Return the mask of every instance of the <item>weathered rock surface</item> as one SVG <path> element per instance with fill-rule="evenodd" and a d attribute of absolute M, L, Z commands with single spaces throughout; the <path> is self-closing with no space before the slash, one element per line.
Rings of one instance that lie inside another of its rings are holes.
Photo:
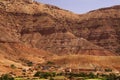
<path fill-rule="evenodd" d="M 92 11 L 88 13 L 82 15 L 82 17 L 80 14 L 80 20 L 79 25 L 75 28 L 76 30 L 75 35 L 79 37 L 83 37 L 93 43 L 99 46 L 103 47 L 108 50 L 110 50 L 114 52 L 119 54 L 120 52 L 120 6 L 118 6 L 120 5 L 116 6 L 100 9 Z"/>
<path fill-rule="evenodd" d="M 86 14 L 80 15 L 80 16 L 71 12 L 58 8 L 59 7 L 44 4 L 40 4 L 36 2 L 30 2 L 30 3 L 24 0 L 17 1 L 15 0 L 9 0 L 11 1 L 5 0 L 7 1 L 1 1 L 0 4 L 0 20 L 1 18 L 0 27 L 0 33 L 1 31 L 0 37 L 0 41 L 3 42 L 21 42 L 30 46 L 34 48 L 44 49 L 53 53 L 61 54 L 65 53 L 70 54 L 72 53 L 77 54 L 83 49 L 80 47 L 84 47 L 87 50 L 96 50 L 96 45 L 102 46 L 100 47 L 97 46 L 98 53 L 101 49 L 101 47 L 106 48 L 103 50 L 107 49 L 114 53 L 116 52 L 119 53 L 119 10 L 118 12 L 119 6 L 111 7 L 112 8 L 101 9 L 94 11 L 92 11 Z M 104 55 L 102 53 L 97 55 Z M 86 41 L 89 40 L 90 42 Z M 90 43 L 93 42 L 94 44 Z M 4 35 L 4 36 L 1 35 L 5 34 Z"/>
<path fill-rule="evenodd" d="M 69 32 L 64 32 L 59 33 L 55 33 L 47 36 L 42 36 L 38 43 L 37 42 L 35 46 L 38 48 L 43 49 L 47 51 L 49 51 L 53 53 L 55 53 L 59 55 L 70 54 L 76 54 L 91 55 L 107 56 L 112 55 L 110 56 L 114 55 L 112 52 L 108 51 L 101 47 L 95 45 L 91 43 L 85 39 L 83 38 L 79 38 L 77 37 L 73 34 Z"/>

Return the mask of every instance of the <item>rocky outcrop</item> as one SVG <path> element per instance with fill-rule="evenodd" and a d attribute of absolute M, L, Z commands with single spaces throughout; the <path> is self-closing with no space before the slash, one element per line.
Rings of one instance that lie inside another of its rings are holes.
<path fill-rule="evenodd" d="M 87 39 L 82 38 L 78 38 L 73 34 L 69 32 L 64 32 L 59 33 L 55 33 L 50 35 L 44 36 L 40 37 L 42 38 L 37 42 L 39 43 L 33 44 L 35 43 L 31 44 L 35 46 L 38 48 L 43 49 L 50 52 L 55 53 L 59 55 L 70 54 L 76 54 L 91 55 L 96 55 L 103 56 L 114 55 L 114 54 L 108 51 L 107 51 L 101 47 L 95 45 L 86 40 Z"/>

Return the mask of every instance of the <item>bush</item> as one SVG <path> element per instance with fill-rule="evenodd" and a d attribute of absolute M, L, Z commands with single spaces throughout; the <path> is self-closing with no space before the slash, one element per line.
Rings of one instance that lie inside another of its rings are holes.
<path fill-rule="evenodd" d="M 29 66 L 33 66 L 33 62 L 27 62 L 28 67 Z"/>
<path fill-rule="evenodd" d="M 107 76 L 107 80 L 116 80 L 117 78 L 118 77 L 114 74 L 112 73 Z"/>
<path fill-rule="evenodd" d="M 79 72 L 79 77 L 86 77 L 88 75 L 86 73 L 82 72 L 80 74 Z"/>
<path fill-rule="evenodd" d="M 50 80 L 54 80 L 54 78 L 50 77 Z"/>
<path fill-rule="evenodd" d="M 53 65 L 54 63 L 55 62 L 47 61 L 47 63 L 45 64 L 49 65 Z"/>
<path fill-rule="evenodd" d="M 92 72 L 88 74 L 88 77 L 91 78 L 95 78 L 96 77 Z"/>
<path fill-rule="evenodd" d="M 13 69 L 15 69 L 17 67 L 13 64 L 12 63 L 10 67 Z"/>
<path fill-rule="evenodd" d="M 106 70 L 105 68 L 105 72 L 112 72 L 112 69 L 107 68 Z"/>
<path fill-rule="evenodd" d="M 52 77 L 52 74 L 48 72 L 39 72 L 39 71 L 35 73 L 34 77 L 38 77 L 47 79 L 48 77 Z"/>
<path fill-rule="evenodd" d="M 0 79 L 1 80 L 14 80 L 14 79 L 11 75 L 7 74 L 5 74 L 1 76 Z"/>
<path fill-rule="evenodd" d="M 38 71 L 38 73 L 37 71 L 34 75 L 34 77 L 40 77 L 40 73 L 42 73 Z"/>

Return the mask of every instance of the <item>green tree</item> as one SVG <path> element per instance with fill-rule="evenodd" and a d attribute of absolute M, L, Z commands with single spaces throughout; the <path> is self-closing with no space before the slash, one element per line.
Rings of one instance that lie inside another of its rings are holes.
<path fill-rule="evenodd" d="M 91 78 L 95 78 L 95 76 L 92 72 L 88 74 L 88 77 Z"/>
<path fill-rule="evenodd" d="M 1 80 L 14 80 L 14 79 L 11 75 L 7 74 L 5 74 L 1 76 L 0 79 Z"/>
<path fill-rule="evenodd" d="M 114 74 L 112 73 L 107 76 L 107 80 L 116 80 L 117 78 L 118 77 Z"/>
<path fill-rule="evenodd" d="M 39 71 L 35 73 L 34 77 L 38 77 L 47 79 L 48 77 L 52 77 L 52 74 L 48 72 L 41 72 Z"/>
<path fill-rule="evenodd" d="M 88 75 L 86 73 L 82 72 L 80 72 L 79 75 L 79 77 L 86 77 Z"/>

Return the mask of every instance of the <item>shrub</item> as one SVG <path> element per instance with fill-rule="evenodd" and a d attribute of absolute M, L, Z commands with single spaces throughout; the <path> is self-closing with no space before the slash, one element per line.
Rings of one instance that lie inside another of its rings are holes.
<path fill-rule="evenodd" d="M 82 72 L 80 74 L 79 72 L 79 77 L 86 77 L 88 75 L 86 73 Z"/>
<path fill-rule="evenodd" d="M 0 79 L 1 80 L 14 80 L 14 79 L 11 75 L 7 74 L 5 74 L 1 76 Z"/>
<path fill-rule="evenodd" d="M 54 78 L 50 77 L 50 80 L 54 80 Z"/>
<path fill-rule="evenodd" d="M 112 72 L 112 69 L 107 68 L 106 70 L 105 68 L 105 72 Z"/>
<path fill-rule="evenodd" d="M 27 62 L 28 67 L 29 66 L 33 66 L 33 62 Z"/>
<path fill-rule="evenodd" d="M 92 72 L 88 74 L 88 77 L 91 78 L 95 78 L 95 76 Z"/>
<path fill-rule="evenodd" d="M 116 80 L 117 78 L 118 77 L 114 74 L 112 73 L 107 76 L 107 80 Z"/>
<path fill-rule="evenodd" d="M 12 63 L 10 67 L 13 69 L 15 69 L 17 67 L 13 64 Z"/>
<path fill-rule="evenodd" d="M 48 77 L 52 77 L 52 74 L 48 72 L 41 72 L 39 71 L 35 73 L 34 77 L 38 77 L 47 79 Z"/>
<path fill-rule="evenodd" d="M 47 63 L 45 64 L 49 65 L 53 65 L 54 63 L 55 62 L 47 61 Z"/>

